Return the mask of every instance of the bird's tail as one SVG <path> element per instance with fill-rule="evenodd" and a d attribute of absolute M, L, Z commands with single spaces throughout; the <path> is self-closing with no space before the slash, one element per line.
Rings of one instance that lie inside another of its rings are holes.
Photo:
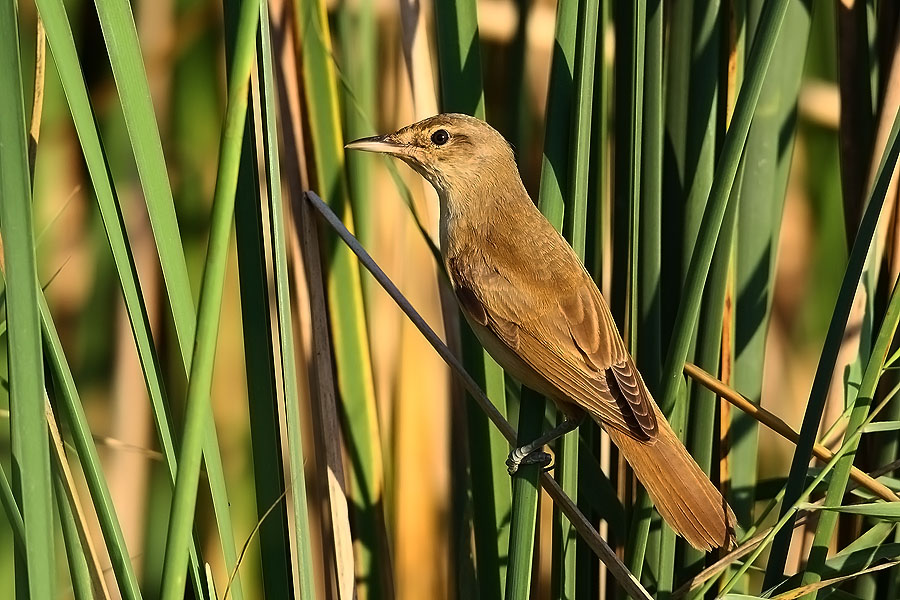
<path fill-rule="evenodd" d="M 610 427 L 606 430 L 635 472 L 637 477 L 647 490 L 656 507 L 669 526 L 697 549 L 708 550 L 717 547 L 731 548 L 734 544 L 735 516 L 722 495 L 703 472 L 674 433 L 655 402 L 651 402 L 655 411 L 658 425 L 658 435 L 654 443 L 642 442 Z"/>

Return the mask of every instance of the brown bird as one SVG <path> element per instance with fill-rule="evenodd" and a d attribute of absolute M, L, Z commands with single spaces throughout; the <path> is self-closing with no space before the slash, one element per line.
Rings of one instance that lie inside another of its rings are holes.
<path fill-rule="evenodd" d="M 641 480 L 665 521 L 697 549 L 733 546 L 735 518 L 729 506 L 677 438 L 646 387 L 616 327 L 607 304 L 571 247 L 535 207 L 522 183 L 510 144 L 485 122 L 462 114 L 441 114 L 386 135 L 360 139 L 347 144 L 346 148 L 389 154 L 403 160 L 433 185 L 440 199 L 440 246 L 445 266 L 462 311 L 485 348 L 509 372 L 526 385 L 553 399 L 567 417 L 561 425 L 532 443 L 512 451 L 507 462 L 511 475 L 521 463 L 545 462 L 542 446 L 576 428 L 585 413 L 603 426 Z"/>

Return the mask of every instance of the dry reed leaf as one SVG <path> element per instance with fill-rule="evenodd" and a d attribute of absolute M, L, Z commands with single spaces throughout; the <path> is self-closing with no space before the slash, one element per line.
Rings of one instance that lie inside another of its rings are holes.
<path fill-rule="evenodd" d="M 773 600 L 794 600 L 814 591 L 856 578 L 862 575 L 886 569 L 900 564 L 900 561 L 892 561 L 883 564 L 867 568 L 851 574 L 799 587 L 774 597 Z"/>
<path fill-rule="evenodd" d="M 75 523 L 91 577 L 92 588 L 97 596 L 110 600 L 110 592 L 107 586 L 96 548 L 88 531 L 88 522 L 83 506 L 78 496 L 75 480 L 69 467 L 62 440 L 49 399 L 45 395 L 45 415 L 50 435 L 51 445 L 51 453 L 58 476 L 61 480 L 66 494 L 66 499 L 70 506 L 75 517 Z"/>

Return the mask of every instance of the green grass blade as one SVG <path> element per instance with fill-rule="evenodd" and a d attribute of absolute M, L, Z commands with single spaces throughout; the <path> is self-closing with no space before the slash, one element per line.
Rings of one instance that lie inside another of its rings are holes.
<path fill-rule="evenodd" d="M 835 518 L 839 512 L 840 513 L 859 515 L 870 517 L 881 521 L 894 522 L 900 521 L 900 503 L 878 502 L 848 505 L 830 504 L 826 496 L 826 504 L 822 506 L 815 505 L 815 509 L 823 511 L 824 514 L 834 514 Z M 813 578 L 817 577 L 821 579 L 821 574 L 810 574 L 808 571 L 804 573 L 804 579 Z M 852 460 L 853 456 L 844 456 L 842 462 L 848 460 Z M 840 462 L 835 468 L 841 467 Z M 834 475 L 832 475 L 832 481 L 834 481 Z M 861 403 L 856 404 L 857 408 Z M 853 452 L 852 447 L 849 453 Z M 817 569 L 822 567 L 817 566 Z"/>
<path fill-rule="evenodd" d="M 705 44 L 694 44 L 693 49 L 692 79 L 697 79 L 702 102 L 716 103 L 721 89 L 725 107 L 725 129 L 729 126 L 735 99 L 740 88 L 744 65 L 744 0 L 733 0 L 719 5 L 707 4 L 704 14 L 694 17 L 701 36 L 706 36 Z M 732 275 L 734 260 L 734 238 L 744 167 L 742 158 L 717 243 L 710 272 L 708 289 L 704 295 L 704 308 L 701 325 L 697 335 L 696 362 L 712 373 L 724 372 L 730 365 L 719 364 L 724 354 L 733 355 L 733 319 L 724 322 L 727 298 L 733 297 Z M 686 432 L 686 446 L 707 475 L 712 474 L 718 450 L 716 421 L 719 417 L 718 397 L 707 389 L 694 385 L 691 390 L 692 395 Z M 713 153 L 709 147 L 721 133 L 709 131 L 716 126 L 718 107 L 710 106 L 707 115 L 692 102 L 691 117 L 700 121 L 696 137 L 703 139 L 689 196 L 686 219 L 687 236 L 695 235 L 691 216 L 692 202 L 700 202 L 694 197 L 700 187 L 708 195 L 708 181 L 712 176 Z M 704 566 L 705 554 L 684 543 L 682 562 L 686 576 L 695 575 Z M 722 39 L 722 29 L 726 32 L 721 54 L 724 68 L 719 69 L 719 59 L 716 55 L 717 40 Z M 686 243 L 693 245 L 693 237 L 687 237 Z"/>
<path fill-rule="evenodd" d="M 895 528 L 894 523 L 878 523 L 866 532 L 861 534 L 854 540 L 835 554 L 832 560 L 841 559 L 845 559 L 854 554 L 862 550 L 870 550 L 878 548 L 884 543 L 888 536 Z M 832 561 L 825 561 L 830 563 Z"/>
<path fill-rule="evenodd" d="M 507 573 L 507 557 L 510 541 L 510 522 L 512 506 L 512 484 L 505 466 L 505 460 L 509 450 L 508 444 L 499 431 L 492 427 L 471 396 L 467 395 L 466 410 L 470 455 L 479 459 L 471 461 L 470 470 L 472 482 L 473 520 L 475 540 L 477 579 L 482 598 L 503 597 Z M 463 328 L 464 362 L 466 369 L 485 390 L 495 390 L 499 397 L 487 393 L 501 414 L 508 415 L 504 399 L 504 371 L 494 362 L 488 364 L 488 357 L 466 324 L 460 324 Z M 466 347 L 478 352 L 472 361 L 467 361 Z"/>
<path fill-rule="evenodd" d="M 235 203 L 235 226 L 247 388 L 253 392 L 249 404 L 250 431 L 254 470 L 255 500 L 259 526 L 261 572 L 265 597 L 288 597 L 293 586 L 287 515 L 279 500 L 285 492 L 283 456 L 278 414 L 280 384 L 270 311 L 269 282 L 266 253 L 266 221 L 260 197 L 260 182 L 256 179 L 261 167 L 257 163 L 258 149 L 254 119 L 247 119 L 244 128 Z M 257 33 L 257 74 L 263 73 L 265 59 L 271 79 L 271 54 L 267 53 L 268 29 L 267 2 L 259 2 L 260 26 Z M 239 15 L 238 3 L 225 2 L 226 63 L 229 67 L 233 64 Z M 265 120 L 272 111 L 270 106 L 256 106 L 256 112 Z M 261 99 L 255 88 L 250 93 L 251 107 Z M 272 506 L 277 506 L 274 515 L 264 518 Z M 258 79 L 253 79 L 251 85 L 258 86 Z M 267 142 L 266 155 L 272 151 Z M 277 154 L 271 159 L 277 164 Z M 297 525 L 304 530 L 302 522 Z"/>
<path fill-rule="evenodd" d="M 838 512 L 826 511 L 820 515 L 802 581 L 804 585 L 817 582 L 826 577 L 823 570 L 828 553 L 832 536 L 837 525 Z M 880 330 L 870 355 L 883 362 L 891 346 L 900 316 L 900 295 L 896 284 Z M 844 497 L 858 442 L 849 446 L 848 454 L 836 464 L 825 498 L 825 504 L 831 506 L 839 504 Z M 855 399 L 847 427 L 848 431 L 854 431 L 860 428 L 869 413 L 872 397 L 859 394 Z M 881 372 L 868 368 L 859 389 L 874 390 Z M 870 505 L 858 505 L 847 510 L 856 514 L 865 514 L 861 507 Z M 812 593 L 808 598 L 815 598 L 816 594 Z M 889 504 L 882 504 L 885 509 Z M 880 509 L 876 505 L 875 512 Z M 882 519 L 887 515 L 881 514 Z"/>
<path fill-rule="evenodd" d="M 244 125 L 246 120 L 250 74 L 255 52 L 255 39 L 259 15 L 258 0 L 242 0 L 228 85 L 228 100 L 219 155 L 219 164 L 211 220 L 209 243 L 198 312 L 197 330 L 187 396 L 183 442 L 180 455 L 166 547 L 162 586 L 162 599 L 175 600 L 184 594 L 185 573 L 188 557 L 203 445 L 211 414 L 209 401 L 224 283 L 225 269 L 233 215 Z"/>
<path fill-rule="evenodd" d="M 66 557 L 68 564 L 70 576 L 72 583 L 75 600 L 90 600 L 94 599 L 90 572 L 79 537 L 74 515 L 70 506 L 66 499 L 64 485 L 60 476 L 54 476 L 55 498 L 59 514 Z"/>
<path fill-rule="evenodd" d="M 160 137 L 136 28 L 130 3 L 123 0 L 94 0 L 111 65 L 144 194 L 168 295 L 177 337 L 181 348 L 192 348 L 196 323 L 190 284 Z"/>
<path fill-rule="evenodd" d="M 231 505 L 228 498 L 223 465 L 217 438 L 211 405 L 207 404 L 204 408 L 207 414 L 204 419 L 203 459 L 206 478 L 208 485 L 225 565 L 229 572 L 237 567 L 238 559 L 231 517 Z M 196 533 L 191 543 L 189 569 L 193 585 L 196 589 L 201 582 L 198 546 Z M 240 576 L 236 574 L 231 586 L 230 596 L 235 600 L 243 600 L 243 590 Z"/>
<path fill-rule="evenodd" d="M 172 482 L 175 480 L 175 450 L 168 413 L 168 406 L 158 358 L 152 339 L 147 312 L 139 284 L 136 269 L 127 238 L 119 205 L 114 189 L 81 69 L 72 33 L 63 3 L 59 0 L 38 0 L 37 5 L 46 29 L 47 37 L 67 99 L 99 208 L 117 272 L 151 402 L 158 435 Z M 216 460 L 218 454 L 210 454 L 207 461 L 207 474 L 212 486 L 214 503 L 219 496 L 215 482 L 221 482 L 221 460 Z M 139 597 L 139 589 L 131 574 L 121 570 L 117 574 L 121 585 L 126 580 L 125 593 L 132 597 Z M 196 559 L 196 550 L 192 548 L 192 562 L 191 569 L 195 590 L 201 590 L 199 565 Z M 228 560 L 227 536 L 223 535 L 223 546 Z"/>
<path fill-rule="evenodd" d="M 288 273 L 284 210 L 281 188 L 282 181 L 278 149 L 278 125 L 276 119 L 277 99 L 276 95 L 268 4 L 263 1 L 260 5 L 260 27 L 262 75 L 262 94 L 264 113 L 269 198 L 270 242 L 274 265 L 275 297 L 277 311 L 283 393 L 289 458 L 289 473 L 293 515 L 296 531 L 295 550 L 299 564 L 295 578 L 299 580 L 300 597 L 311 598 L 316 596 L 304 467 L 305 463 L 299 413 L 300 400 L 296 373 L 290 289 L 290 281 Z"/>
<path fill-rule="evenodd" d="M 121 593 L 123 597 L 137 599 L 141 597 L 140 590 L 111 495 L 78 392 L 45 298 L 41 295 L 39 299 L 44 352 L 53 382 L 55 397 L 61 413 L 68 425 L 98 519 Z"/>
<path fill-rule="evenodd" d="M 682 273 L 686 274 L 712 183 L 715 164 L 716 130 L 720 86 L 719 76 L 722 71 L 720 64 L 721 51 L 720 2 L 716 0 L 704 0 L 694 4 L 688 100 L 684 183 L 687 192 L 684 201 L 684 224 L 682 250 Z"/>
<path fill-rule="evenodd" d="M 344 125 L 348 139 L 357 139 L 371 134 L 371 128 L 375 121 L 378 86 L 377 24 L 373 0 L 365 0 L 357 3 L 342 2 L 338 17 L 339 37 L 341 46 L 342 68 L 350 88 L 343 106 Z M 373 167 L 378 158 L 368 153 L 357 152 L 346 155 L 346 168 L 351 198 L 367 199 L 371 193 Z M 362 200 L 354 204 L 354 224 L 357 238 L 367 247 L 373 247 L 376 221 L 374 203 Z M 367 301 L 369 297 L 371 280 L 365 277 L 363 283 Z M 437 4 L 438 26 L 440 25 L 440 5 Z"/>
<path fill-rule="evenodd" d="M 578 18 L 578 2 L 573 0 L 563 0 L 557 6 L 556 30 L 549 89 L 539 195 L 537 204 L 543 214 L 557 230 L 563 231 L 564 216 L 569 198 L 568 176 L 569 170 L 570 139 L 572 128 L 572 106 L 574 95 L 574 75 Z"/>
<path fill-rule="evenodd" d="M 722 152 L 711 187 L 706 209 L 702 220 L 685 282 L 685 290 L 680 301 L 663 374 L 661 409 L 668 414 L 674 405 L 679 387 L 684 385 L 682 370 L 699 314 L 703 286 L 712 260 L 715 244 L 738 168 L 740 159 L 774 48 L 788 4 L 788 0 L 772 0 L 764 9 L 759 31 L 749 55 L 745 78 L 737 99 L 731 125 L 725 137 Z"/>
<path fill-rule="evenodd" d="M 895 431 L 900 430 L 900 421 L 892 420 L 888 421 L 885 421 L 874 423 L 866 427 L 866 433 L 882 432 L 889 431 Z"/>
<path fill-rule="evenodd" d="M 790 469 L 781 515 L 790 517 L 784 530 L 776 537 L 772 545 L 772 553 L 766 571 L 766 584 L 772 583 L 782 574 L 790 543 L 792 515 L 784 511 L 799 498 L 812 451 L 844 332 L 881 212 L 893 170 L 900 152 L 898 137 L 900 130 L 900 112 L 895 117 L 884 155 L 881 159 L 875 181 L 849 257 L 847 266 L 823 346 L 800 431 L 800 435 Z M 884 361 L 885 356 L 873 355 L 873 359 Z M 864 398 L 862 387 L 859 395 Z"/>
<path fill-rule="evenodd" d="M 140 179 L 155 240 L 181 355 L 186 374 L 191 373 L 191 363 L 197 319 L 167 171 L 139 41 L 130 3 L 122 0 L 94 0 L 106 45 Z M 204 454 L 208 480 L 225 561 L 230 569 L 236 564 L 237 557 L 221 458 L 211 410 L 205 416 Z M 236 579 L 231 592 L 236 600 L 243 597 L 240 580 Z M 200 592 L 198 566 L 193 566 L 196 590 Z"/>
<path fill-rule="evenodd" d="M 627 347 L 633 352 L 637 350 L 638 322 L 638 301 L 639 293 L 636 289 L 639 245 L 640 188 L 643 117 L 643 80 L 646 21 L 646 0 L 632 2 L 619 2 L 615 4 L 617 26 L 624 34 L 616 36 L 616 128 L 614 210 L 615 215 L 613 281 L 621 282 L 611 301 L 612 312 L 618 320 Z"/>
<path fill-rule="evenodd" d="M 721 15 L 724 11 L 719 0 L 704 0 L 693 4 L 685 137 L 683 185 L 685 189 L 681 251 L 682 276 L 686 275 L 692 256 L 701 220 L 705 211 L 714 174 L 718 116 L 722 50 Z M 704 368 L 718 373 L 724 289 L 730 245 L 723 246 L 722 242 L 726 235 L 719 234 L 711 271 L 706 283 L 704 310 L 700 313 L 701 327 L 692 344 L 698 346 L 688 352 L 703 352 Z M 688 448 L 708 474 L 712 445 L 713 429 L 716 413 L 714 395 L 705 390 L 695 390 L 691 385 L 686 394 L 692 394 L 701 403 L 692 402 L 682 410 L 675 411 L 669 418 L 675 432 L 688 443 Z M 664 595 L 673 591 L 676 541 L 674 531 L 663 523 L 660 534 L 660 549 L 657 568 L 657 593 Z M 682 557 L 682 564 L 690 567 L 702 563 L 705 554 L 687 546 Z M 734 214 L 733 209 L 728 209 L 725 215 Z"/>
<path fill-rule="evenodd" d="M 506 577 L 510 530 L 508 524 L 512 500 L 512 487 L 504 463 L 509 447 L 501 434 L 489 426 L 487 419 L 474 403 L 474 399 L 467 395 L 466 412 L 470 457 L 485 457 L 472 460 L 470 466 L 478 585 L 483 598 L 503 597 Z M 480 46 L 478 36 L 476 4 L 474 0 L 455 1 L 439 0 L 435 5 L 439 67 L 441 79 L 441 105 L 444 112 L 461 112 L 485 119 Z M 483 348 L 464 319 L 460 319 L 462 350 L 464 365 L 505 417 L 506 411 L 504 371 Z"/>
<path fill-rule="evenodd" d="M 627 307 L 627 313 L 621 308 L 618 313 L 626 343 L 642 370 L 649 367 L 650 389 L 655 391 L 659 378 L 659 323 L 648 322 L 647 336 L 657 336 L 655 342 L 638 345 L 638 338 L 643 335 L 644 311 L 653 311 L 653 295 L 659 292 L 659 254 L 655 257 L 657 262 L 656 281 L 653 273 L 654 246 L 660 250 L 659 217 L 653 212 L 660 210 L 659 185 L 661 152 L 662 38 L 662 2 L 649 14 L 646 0 L 619 3 L 617 21 L 625 35 L 618 43 L 623 51 L 616 61 L 620 88 L 616 96 L 617 111 L 624 115 L 618 124 L 621 146 L 616 147 L 615 226 L 614 281 L 629 282 L 611 298 L 613 306 Z M 634 575 L 640 579 L 649 535 L 651 515 L 649 497 L 644 489 L 638 488 L 630 514 L 629 534 L 626 544 L 626 563 Z M 641 184 L 645 176 L 649 183 L 647 241 L 642 239 L 643 202 Z M 650 154 L 648 164 L 642 165 L 645 140 Z M 651 262 L 647 270 L 638 274 L 645 258 Z M 645 104 L 645 69 L 650 82 Z M 651 119 L 645 130 L 644 115 Z"/>
<path fill-rule="evenodd" d="M 848 245 L 852 244 L 853 237 L 863 210 L 868 184 L 870 156 L 874 141 L 877 122 L 873 97 L 873 74 L 877 73 L 876 66 L 877 58 L 874 54 L 876 31 L 869 31 L 867 22 L 868 2 L 859 2 L 840 6 L 835 10 L 837 54 L 838 82 L 840 93 L 840 175 L 846 233 Z"/>
<path fill-rule="evenodd" d="M 685 187 L 687 120 L 690 89 L 690 76 L 694 2 L 677 2 L 671 5 L 671 13 L 667 18 L 669 26 L 665 51 L 665 134 L 666 144 L 663 157 L 663 195 L 666 199 L 661 209 L 662 222 L 679 224 L 683 222 Z M 662 244 L 664 249 L 660 279 L 661 297 L 672 297 L 682 292 L 682 275 L 685 267 L 680 263 L 682 254 L 679 250 L 683 236 L 681 226 L 663 228 L 661 232 Z M 669 341 L 677 310 L 675 303 L 664 303 L 661 309 L 663 352 Z M 662 382 L 662 366 L 659 366 L 658 385 L 650 390 L 660 395 Z M 666 357 L 662 354 L 660 363 Z M 657 396 L 658 403 L 663 399 Z"/>
<path fill-rule="evenodd" d="M 483 119 L 485 114 L 481 69 L 481 56 L 478 34 L 476 2 L 472 0 L 455 1 L 451 0 L 438 0 L 435 4 L 439 67 L 440 68 L 442 109 L 447 112 L 463 111 L 467 114 Z"/>
<path fill-rule="evenodd" d="M 260 114 L 264 138 L 268 221 L 262 212 L 257 179 L 256 144 L 253 125 L 249 120 L 246 124 L 236 202 L 236 230 L 248 389 L 253 390 L 253 400 L 250 404 L 251 433 L 258 519 L 262 520 L 259 529 L 263 582 L 266 597 L 288 597 L 293 589 L 286 510 L 280 508 L 263 520 L 272 505 L 279 503 L 284 490 L 281 436 L 278 419 L 279 391 L 283 391 L 289 439 L 292 507 L 297 530 L 298 583 L 303 597 L 315 597 L 303 464 L 302 441 L 299 436 L 299 404 L 295 371 L 281 193 L 281 182 L 275 119 L 275 99 L 268 11 L 267 3 L 260 3 L 260 25 L 258 37 L 257 62 L 262 81 Z M 277 323 L 270 322 L 269 275 L 266 258 L 266 245 L 271 245 L 271 257 L 278 269 L 273 278 L 276 283 Z M 278 328 L 278 338 L 273 338 L 273 325 Z M 276 350 L 272 339 L 277 339 L 280 345 Z M 236 16 L 231 14 L 232 27 Z"/>
<path fill-rule="evenodd" d="M 840 448 L 810 483 L 806 486 L 806 469 L 803 473 L 803 489 L 789 502 L 785 492 L 780 518 L 753 552 L 745 559 L 743 564 L 720 591 L 721 595 L 729 592 L 746 573 L 759 556 L 785 531 L 790 532 L 799 507 L 819 485 L 845 457 L 851 458 L 867 425 L 877 416 L 877 411 L 871 411 L 857 429 L 848 431 Z M 851 252 L 851 264 L 845 275 L 845 281 L 855 274 L 855 281 L 859 281 L 868 244 L 861 241 L 866 239 L 870 242 L 896 159 L 900 152 L 900 144 L 897 139 L 900 128 L 900 112 L 895 119 L 888 146 L 880 164 L 878 176 L 860 225 L 860 231 L 854 244 L 855 253 Z M 884 363 L 893 335 L 900 321 L 900 297 L 900 286 L 895 286 L 890 302 L 892 309 L 881 325 L 878 336 L 880 352 L 873 352 L 867 362 L 859 392 L 859 398 L 873 398 L 884 369 Z M 779 583 L 783 578 L 784 559 L 774 566 L 771 558 L 776 549 L 772 546 L 767 571 L 767 578 L 771 577 L 772 583 L 764 582 L 762 588 L 767 589 Z M 896 389 L 881 402 L 894 399 Z M 853 269 L 854 259 L 858 259 L 859 270 Z M 791 481 L 790 476 L 784 490 L 789 488 Z M 849 294 L 851 301 L 856 285 Z M 798 448 L 803 441 L 802 430 Z M 778 574 L 769 574 L 777 570 Z"/>
<path fill-rule="evenodd" d="M 257 143 L 252 120 L 248 119 L 244 129 L 240 171 L 236 190 L 235 223 L 245 364 L 248 390 L 252 390 L 249 412 L 257 518 L 261 519 L 269 506 L 278 501 L 284 491 L 282 452 L 278 419 L 278 373 L 276 369 L 277 356 L 273 341 L 265 250 L 264 218 L 257 179 L 258 167 L 256 160 Z M 266 597 L 289 597 L 291 588 L 290 563 L 286 512 L 278 510 L 259 526 L 263 587 Z"/>
<path fill-rule="evenodd" d="M 721 155 L 712 182 L 688 268 L 664 368 L 662 381 L 661 408 L 665 414 L 672 414 L 685 386 L 682 370 L 687 357 L 698 321 L 705 281 L 708 275 L 720 229 L 735 180 L 746 139 L 788 4 L 788 0 L 775 0 L 766 5 L 760 24 L 760 30 L 749 55 L 745 78 L 736 102 L 731 124 L 725 136 Z M 674 556 L 674 537 L 668 532 L 663 538 L 664 547 L 660 554 L 670 559 Z M 671 584 L 670 570 L 666 569 L 660 576 L 660 589 L 667 590 Z M 673 418 L 674 428 L 678 431 L 679 418 Z M 661 560 L 671 565 L 671 560 Z"/>
<path fill-rule="evenodd" d="M 641 279 L 637 296 L 639 324 L 638 330 L 639 342 L 636 360 L 645 383 L 652 390 L 658 390 L 661 368 L 661 269 L 662 253 L 661 244 L 663 165 L 663 139 L 664 135 L 663 114 L 664 93 L 663 87 L 664 13 L 663 0 L 651 0 L 647 7 L 646 44 L 643 75 L 644 91 L 642 138 L 642 169 L 640 214 L 639 259 Z"/>
<path fill-rule="evenodd" d="M 586 254 L 586 266 L 597 284 L 601 292 L 605 292 L 604 279 L 604 271 L 608 271 L 607 261 L 609 253 L 611 204 L 610 189 L 609 158 L 611 154 L 610 131 L 611 112 L 609 100 L 613 86 L 613 61 L 607 59 L 606 47 L 614 36 L 610 23 L 611 19 L 610 0 L 600 0 L 599 11 L 597 61 L 595 68 L 595 85 L 593 106 L 594 122 L 592 128 L 594 139 L 592 147 L 593 161 L 589 194 L 598 199 L 590 205 L 591 211 L 588 216 L 588 230 Z"/>
<path fill-rule="evenodd" d="M 582 2 L 578 8 L 576 45 L 574 95 L 572 101 L 568 188 L 568 205 L 565 210 L 563 234 L 581 260 L 585 261 L 587 224 L 589 207 L 588 189 L 590 184 L 589 171 L 591 164 L 591 134 L 595 65 L 598 43 L 599 2 Z M 574 599 L 576 592 L 576 575 L 577 535 L 573 526 L 559 510 L 554 510 L 554 560 L 551 581 L 553 597 Z M 557 480 L 569 498 L 578 498 L 580 431 L 588 432 L 592 425 L 589 421 L 576 432 L 559 440 L 556 457 Z"/>
<path fill-rule="evenodd" d="M 864 541 L 865 534 L 850 544 L 825 562 L 824 575 L 829 578 L 854 572 L 866 568 L 876 561 L 895 558 L 900 555 L 900 544 L 894 543 L 884 543 L 887 534 L 892 528 L 896 527 L 894 523 L 884 522 L 876 524 L 872 529 L 877 535 L 878 542 L 874 544 L 858 543 Z"/>
<path fill-rule="evenodd" d="M 505 586 L 505 600 L 517 600 L 531 597 L 532 567 L 536 530 L 536 525 L 539 491 L 538 479 L 540 475 L 540 465 L 523 465 L 512 479 L 512 504 L 510 520 L 509 555 Z M 544 397 L 524 387 L 521 401 L 518 428 L 517 445 L 527 444 L 540 435 L 544 424 Z"/>
<path fill-rule="evenodd" d="M 23 89 L 20 66 L 16 3 L 4 2 L 0 8 L 0 71 L 3 75 L 0 87 L 0 231 L 4 245 L 7 289 L 6 299 L 8 360 L 10 387 L 10 432 L 13 466 L 13 483 L 25 528 L 24 546 L 16 547 L 27 564 L 27 590 L 32 599 L 55 598 L 54 538 L 51 473 L 47 428 L 44 418 L 43 362 L 41 358 L 38 301 L 39 288 L 36 263 Z"/>
<path fill-rule="evenodd" d="M 725 298 L 729 272 L 732 261 L 733 245 L 741 187 L 740 183 L 732 190 L 733 198 L 729 201 L 716 247 L 704 296 L 704 303 L 695 356 L 695 363 L 708 372 L 715 373 L 719 371 L 722 353 L 723 316 L 725 308 Z M 707 475 L 711 474 L 716 456 L 716 422 L 719 416 L 717 408 L 718 395 L 702 386 L 694 385 L 691 390 L 691 398 L 687 431 L 687 447 L 698 464 Z M 695 574 L 703 565 L 705 553 L 686 546 L 684 550 L 683 564 L 689 575 Z M 738 177 L 739 183 L 743 169 L 743 161 Z"/>
<path fill-rule="evenodd" d="M 735 357 L 733 386 L 752 401 L 759 404 L 762 392 L 765 343 L 773 296 L 775 252 L 793 147 L 795 111 L 810 29 L 810 16 L 807 8 L 796 1 L 788 8 L 783 29 L 776 44 L 774 59 L 769 68 L 751 130 L 746 141 L 744 178 L 754 184 L 742 186 L 740 200 L 736 246 L 735 301 Z M 754 419 L 740 411 L 731 411 L 731 445 L 729 459 L 731 489 L 728 499 L 740 524 L 751 523 L 757 473 L 758 425 Z M 775 144 L 774 140 L 787 138 L 789 143 Z M 747 33 L 751 33 L 748 15 Z"/>
<path fill-rule="evenodd" d="M 484 457 L 471 461 L 470 467 L 474 508 L 473 520 L 475 529 L 476 563 L 479 584 L 483 597 L 503 597 L 507 573 L 507 559 L 510 546 L 510 526 L 512 511 L 512 483 L 505 467 L 505 460 L 508 453 L 508 444 L 497 430 L 491 427 L 483 413 L 478 409 L 473 398 L 467 394 L 466 412 L 471 457 Z M 507 413 L 505 398 L 505 381 L 503 369 L 487 354 L 466 322 L 460 321 L 464 363 L 466 368 L 487 393 L 497 408 L 505 417 Z"/>
<path fill-rule="evenodd" d="M 596 61 L 594 72 L 593 111 L 590 178 L 588 195 L 595 200 L 588 205 L 585 265 L 601 292 L 605 289 L 605 277 L 609 275 L 607 262 L 609 254 L 611 203 L 609 167 L 610 145 L 609 133 L 610 123 L 609 99 L 613 80 L 612 61 L 606 59 L 606 45 L 613 36 L 610 24 L 610 1 L 600 0 L 598 10 Z M 590 424 L 580 428 L 579 436 L 587 451 L 580 451 L 579 462 L 580 486 L 590 492 L 581 494 L 577 499 L 579 508 L 593 521 L 598 516 L 614 526 L 606 530 L 615 533 L 614 540 L 625 539 L 625 513 L 614 488 L 603 472 L 598 460 L 605 447 L 609 448 L 597 424 Z M 578 540 L 577 570 L 583 575 L 576 580 L 576 597 L 591 594 L 596 586 L 602 588 L 609 573 L 605 564 L 598 565 L 596 578 L 584 574 L 594 572 L 594 561 L 586 540 Z M 607 518 L 611 514 L 618 514 L 617 518 Z"/>
<path fill-rule="evenodd" d="M 15 540 L 15 544 L 24 546 L 25 540 L 24 523 L 8 478 L 4 469 L 0 465 L 0 503 L 2 503 L 7 519 L 10 524 Z"/>
<path fill-rule="evenodd" d="M 574 65 L 575 81 L 570 135 L 568 197 L 570 206 L 565 210 L 563 234 L 583 262 L 586 250 L 586 231 L 589 200 L 588 193 L 591 146 L 591 135 L 595 63 L 598 56 L 598 38 L 599 4 L 592 2 L 586 2 L 579 6 L 576 51 L 576 57 Z"/>
<path fill-rule="evenodd" d="M 557 5 L 556 30 L 548 100 L 538 208 L 556 229 L 562 231 L 568 193 L 569 160 L 572 104 L 574 93 L 574 70 L 578 17 L 578 2 L 574 0 L 562 0 Z M 538 498 L 537 485 L 538 470 L 532 467 L 518 474 L 513 481 L 513 498 L 510 542 L 506 588 L 506 598 L 525 598 L 529 595 Z M 529 390 L 523 390 L 519 416 L 517 444 L 525 444 L 540 435 L 543 424 L 545 402 L 541 396 Z M 572 468 L 577 470 L 577 461 Z"/>
<path fill-rule="evenodd" d="M 883 543 L 884 538 L 896 525 L 892 522 L 881 521 L 869 531 L 879 530 L 887 532 L 874 544 L 869 543 L 857 544 L 856 540 L 826 561 L 823 570 L 823 579 L 829 579 L 858 573 L 876 563 L 893 560 L 900 556 L 900 544 L 894 543 Z M 790 590 L 800 585 L 801 573 L 787 579 L 788 580 L 766 592 L 769 597 L 784 590 Z M 823 597 L 836 600 L 839 596 L 834 595 L 831 587 Z M 858 598 L 862 596 L 840 596 L 841 597 Z M 884 589 L 879 586 L 878 593 Z M 886 526 L 890 529 L 879 529 Z"/>
<path fill-rule="evenodd" d="M 349 249 L 329 238 L 323 238 L 327 250 L 323 250 L 329 267 L 327 285 L 329 310 L 336 362 L 338 389 L 342 403 L 347 444 L 356 460 L 351 462 L 351 484 L 349 499 L 356 509 L 353 514 L 357 537 L 355 566 L 360 594 L 373 598 L 390 595 L 392 569 L 385 536 L 383 459 L 374 393 L 374 386 L 363 304 L 359 267 Z M 307 109 L 314 179 L 322 196 L 346 222 L 354 222 L 344 172 L 343 136 L 340 125 L 338 100 L 325 2 L 321 0 L 294 0 L 297 36 L 301 44 L 303 82 Z"/>

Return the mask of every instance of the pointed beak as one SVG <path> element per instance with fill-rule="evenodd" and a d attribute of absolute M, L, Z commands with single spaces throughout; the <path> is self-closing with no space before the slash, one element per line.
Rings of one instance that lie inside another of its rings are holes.
<path fill-rule="evenodd" d="M 357 150 L 395 155 L 401 155 L 408 154 L 409 146 L 405 144 L 398 143 L 392 139 L 390 135 L 382 135 L 357 139 L 345 145 L 345 149 L 352 150 Z"/>

